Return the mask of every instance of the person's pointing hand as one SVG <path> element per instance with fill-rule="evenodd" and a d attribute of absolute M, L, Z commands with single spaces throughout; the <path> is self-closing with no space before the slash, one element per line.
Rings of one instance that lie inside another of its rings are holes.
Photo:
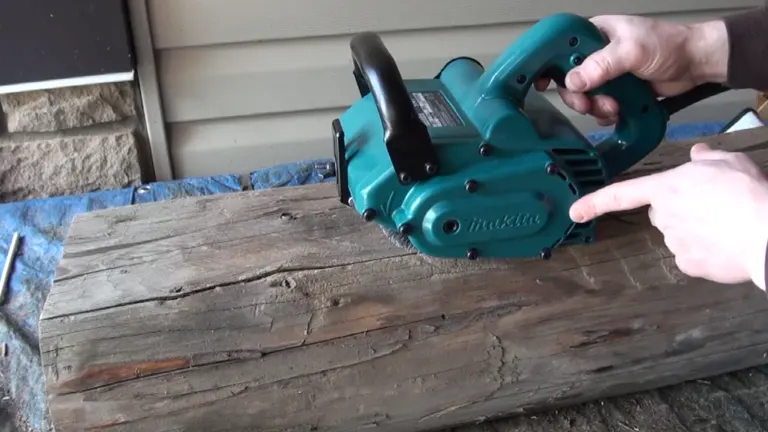
<path fill-rule="evenodd" d="M 612 184 L 580 199 L 571 206 L 570 215 L 575 222 L 585 222 L 607 213 L 630 210 L 649 205 L 649 216 L 652 224 L 662 232 L 666 245 L 673 254 L 680 270 L 690 276 L 703 278 L 722 283 L 739 283 L 751 280 L 765 291 L 764 263 L 768 238 L 768 181 L 757 165 L 744 154 L 713 150 L 704 144 L 696 144 L 691 150 L 691 162 L 664 172 Z"/>

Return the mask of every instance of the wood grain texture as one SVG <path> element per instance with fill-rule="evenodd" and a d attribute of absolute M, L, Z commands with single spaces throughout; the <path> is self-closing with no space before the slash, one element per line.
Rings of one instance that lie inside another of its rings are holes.
<path fill-rule="evenodd" d="M 333 185 L 319 185 L 195 198 L 99 211 L 76 217 L 41 320 L 41 348 L 52 417 L 58 432 L 74 430 L 166 430 L 355 431 L 372 425 L 383 431 L 436 429 L 648 389 L 762 364 L 768 351 L 768 301 L 765 294 L 750 284 L 725 286 L 686 277 L 677 270 L 660 234 L 649 226 L 644 211 L 609 217 L 600 222 L 596 244 L 557 250 L 551 261 L 488 261 L 440 260 L 409 253 L 390 244 L 375 225 L 366 224 L 336 201 Z M 768 161 L 768 128 L 707 140 L 715 146 L 747 151 L 764 166 Z M 665 144 L 628 175 L 649 174 L 687 161 L 689 144 Z"/>

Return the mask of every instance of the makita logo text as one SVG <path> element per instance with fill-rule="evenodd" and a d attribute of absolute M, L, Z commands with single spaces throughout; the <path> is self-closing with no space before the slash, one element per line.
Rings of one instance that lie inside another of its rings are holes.
<path fill-rule="evenodd" d="M 528 213 L 520 213 L 518 214 L 508 215 L 495 219 L 489 219 L 473 218 L 469 223 L 468 231 L 471 232 L 498 230 L 514 228 L 519 228 L 538 225 L 542 223 L 539 215 L 532 215 Z"/>

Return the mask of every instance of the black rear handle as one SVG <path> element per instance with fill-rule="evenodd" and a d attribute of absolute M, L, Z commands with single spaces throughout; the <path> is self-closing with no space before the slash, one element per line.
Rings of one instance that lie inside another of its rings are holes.
<path fill-rule="evenodd" d="M 353 37 L 350 44 L 354 66 L 354 74 L 363 96 L 369 91 L 374 99 L 383 128 L 385 143 L 393 166 L 401 183 L 406 184 L 427 179 L 437 174 L 439 167 L 436 150 L 433 146 L 427 127 L 419 118 L 395 61 L 379 36 L 371 32 L 364 32 Z"/>
<path fill-rule="evenodd" d="M 682 110 L 687 108 L 703 100 L 731 90 L 729 87 L 716 83 L 705 83 L 691 89 L 681 94 L 675 96 L 663 98 L 660 103 L 664 108 L 669 116 L 671 116 Z"/>

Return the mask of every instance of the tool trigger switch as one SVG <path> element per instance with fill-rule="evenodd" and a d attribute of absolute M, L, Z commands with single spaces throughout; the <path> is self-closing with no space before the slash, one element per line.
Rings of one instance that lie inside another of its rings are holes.
<path fill-rule="evenodd" d="M 555 67 L 551 67 L 543 72 L 541 75 L 542 78 L 546 78 L 551 80 L 555 82 L 558 87 L 564 88 L 566 87 L 565 82 L 565 77 L 566 75 L 564 71 L 560 69 Z"/>

